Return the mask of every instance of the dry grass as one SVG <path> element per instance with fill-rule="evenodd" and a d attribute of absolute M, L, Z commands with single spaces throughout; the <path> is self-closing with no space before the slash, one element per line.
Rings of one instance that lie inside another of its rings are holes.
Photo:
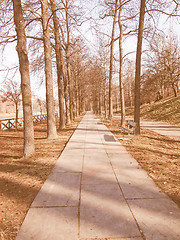
<path fill-rule="evenodd" d="M 145 104 L 141 106 L 141 118 L 150 120 L 167 122 L 172 124 L 179 125 L 180 125 L 180 92 L 179 92 L 177 97 L 171 96 L 168 97 L 160 100 L 151 104 Z M 126 114 L 129 115 L 133 115 L 134 113 L 134 109 L 132 108 L 127 108 L 126 110 Z"/>
<path fill-rule="evenodd" d="M 141 129 L 141 135 L 137 136 L 133 136 L 123 135 L 120 130 L 119 125 L 120 127 L 120 119 L 113 118 L 111 124 L 109 121 L 101 120 L 111 131 L 119 140 L 126 148 L 129 153 L 133 156 L 148 173 L 149 175 L 162 190 L 164 192 L 168 194 L 170 198 L 174 200 L 180 208 L 180 142 L 167 137 L 145 129 Z"/>
<path fill-rule="evenodd" d="M 58 139 L 53 140 L 46 139 L 46 123 L 35 125 L 35 141 L 36 153 L 31 157 L 23 158 L 23 129 L 7 131 L 0 131 L 0 203 L 0 240 L 14 240 L 24 218 L 31 204 L 56 162 L 58 158 L 82 117 L 78 117 L 76 121 L 69 126 L 64 130 L 58 132 Z"/>

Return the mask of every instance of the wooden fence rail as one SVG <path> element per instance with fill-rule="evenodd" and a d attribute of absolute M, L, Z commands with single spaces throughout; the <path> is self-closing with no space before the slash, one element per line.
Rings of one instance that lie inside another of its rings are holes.
<path fill-rule="evenodd" d="M 4 119 L 0 120 L 0 130 L 7 130 L 16 128 L 16 118 L 7 118 L 9 119 Z M 39 123 L 43 120 L 46 120 L 47 118 L 47 114 L 43 114 L 39 115 L 34 115 L 33 118 L 33 122 L 35 123 Z M 17 125 L 17 127 L 22 127 L 24 122 L 24 119 L 22 118 L 18 118 Z"/>

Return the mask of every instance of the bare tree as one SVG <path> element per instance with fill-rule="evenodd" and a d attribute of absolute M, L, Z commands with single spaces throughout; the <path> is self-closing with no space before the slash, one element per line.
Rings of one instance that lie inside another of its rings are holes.
<path fill-rule="evenodd" d="M 142 98 L 141 103 L 148 102 L 156 101 L 161 99 L 161 98 L 169 96 L 169 94 L 174 93 L 175 98 L 177 96 L 177 92 L 179 88 L 180 74 L 180 68 L 179 70 L 180 63 L 180 53 L 179 44 L 176 36 L 172 32 L 168 35 L 162 34 L 156 34 L 153 40 L 150 44 L 150 54 L 147 54 L 146 65 L 147 70 L 144 72 L 142 80 Z"/>
<path fill-rule="evenodd" d="M 111 40 L 110 57 L 110 64 L 109 68 L 110 66 L 109 73 L 109 119 L 111 119 L 113 115 L 112 96 L 112 84 L 113 68 L 113 60 L 114 48 L 114 44 L 115 38 L 114 40 L 115 32 L 115 27 L 117 19 L 116 20 L 117 16 L 118 4 L 118 0 L 115 0 L 115 5 L 114 9 L 113 22 L 112 31 Z"/>
<path fill-rule="evenodd" d="M 101 100 L 103 109 L 104 111 L 105 118 L 107 118 L 108 114 L 107 112 L 108 108 L 107 106 L 108 88 L 107 84 L 108 82 L 108 77 L 109 59 L 107 57 L 109 53 L 109 48 L 106 47 L 107 43 L 108 43 L 104 38 L 103 34 L 98 34 L 98 40 L 99 44 L 98 53 L 99 57 L 98 59 L 98 63 L 101 69 L 101 75 L 102 81 L 101 85 L 102 89 L 102 97 L 103 99 Z"/>
<path fill-rule="evenodd" d="M 140 13 L 139 21 L 138 36 L 137 46 L 136 59 L 136 64 L 135 81 L 135 94 L 134 107 L 135 105 L 134 112 L 134 121 L 135 121 L 137 125 L 136 130 L 136 134 L 140 134 L 140 88 L 141 70 L 141 59 L 142 49 L 143 31 L 144 24 L 145 8 L 145 4 L 146 0 L 141 0 Z"/>
<path fill-rule="evenodd" d="M 64 98 L 63 83 L 64 65 L 63 60 L 63 56 L 62 47 L 59 30 L 59 24 L 56 12 L 56 7 L 55 0 L 51 0 L 50 2 L 51 4 L 51 8 L 53 16 L 54 29 L 55 43 L 56 60 L 57 70 L 58 87 L 59 103 L 59 113 L 60 117 L 59 128 L 62 129 L 65 127 L 65 123 L 64 108 Z"/>
<path fill-rule="evenodd" d="M 5 80 L 2 89 L 0 91 L 2 93 L 2 97 L 3 101 L 10 101 L 14 103 L 15 104 L 16 114 L 16 118 L 15 122 L 16 128 L 17 130 L 18 116 L 18 106 L 21 101 L 21 91 L 20 84 L 14 80 Z"/>
<path fill-rule="evenodd" d="M 41 0 L 42 20 L 43 33 L 44 51 L 45 67 L 46 87 L 46 95 L 47 115 L 47 134 L 48 138 L 56 138 L 57 136 L 56 124 L 55 113 L 55 108 L 53 94 L 53 86 L 52 69 L 51 50 L 51 46 L 49 30 L 49 26 L 48 9 L 48 4 L 47 0 Z"/>
<path fill-rule="evenodd" d="M 121 19 L 122 11 L 122 0 L 119 0 L 119 5 L 118 22 L 120 32 L 119 39 L 119 83 L 120 95 L 121 111 L 121 126 L 124 126 L 125 124 L 125 104 L 124 93 L 123 76 L 123 50 L 122 46 L 123 32 L 123 28 Z"/>
<path fill-rule="evenodd" d="M 13 0 L 14 22 L 16 27 L 17 39 L 17 48 L 16 48 L 18 53 L 21 79 L 22 99 L 23 103 L 24 125 L 24 156 L 29 156 L 33 154 L 34 152 L 34 132 L 32 114 L 31 92 L 30 83 L 29 68 L 29 64 L 26 46 L 26 39 L 23 14 L 21 0 Z"/>

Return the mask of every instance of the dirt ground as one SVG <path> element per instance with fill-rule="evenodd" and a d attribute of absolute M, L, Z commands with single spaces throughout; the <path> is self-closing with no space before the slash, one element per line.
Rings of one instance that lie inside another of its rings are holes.
<path fill-rule="evenodd" d="M 120 129 L 120 119 L 113 118 L 111 124 L 109 121 L 101 119 L 104 124 L 108 127 L 117 138 L 125 147 L 130 154 L 137 160 L 142 167 L 147 171 L 149 175 L 160 188 L 163 192 L 167 193 L 172 200 L 174 200 L 180 209 L 180 141 L 177 141 L 165 136 L 163 136 L 152 131 L 141 128 L 141 135 L 138 136 L 123 134 Z"/>
<path fill-rule="evenodd" d="M 69 126 L 64 130 L 58 132 L 58 138 L 54 140 L 50 140 L 46 138 L 46 126 L 45 122 L 40 124 L 35 124 L 35 143 L 36 153 L 31 157 L 23 158 L 23 133 L 22 129 L 5 131 L 0 131 L 0 240 L 14 240 L 20 227 L 32 202 L 55 164 L 63 149 L 76 128 L 82 117 L 79 117 Z"/>

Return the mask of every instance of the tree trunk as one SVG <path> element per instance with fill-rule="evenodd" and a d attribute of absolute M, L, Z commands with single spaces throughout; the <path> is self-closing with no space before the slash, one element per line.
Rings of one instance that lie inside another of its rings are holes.
<path fill-rule="evenodd" d="M 57 137 L 56 123 L 55 114 L 55 108 L 53 94 L 53 87 L 52 68 L 51 51 L 50 38 L 48 22 L 48 4 L 47 0 L 41 0 L 42 19 L 43 33 L 44 50 L 45 66 L 46 86 L 46 94 L 47 114 L 47 137 L 53 139 Z"/>
<path fill-rule="evenodd" d="M 113 23 L 112 33 L 111 40 L 110 57 L 110 62 L 109 79 L 109 119 L 111 119 L 113 115 L 113 111 L 112 96 L 112 83 L 113 67 L 113 61 L 114 45 L 114 39 L 115 29 L 117 13 L 118 0 L 115 0 L 115 12 L 113 18 L 114 16 Z"/>
<path fill-rule="evenodd" d="M 145 4 L 146 0 L 141 0 L 140 15 L 139 21 L 138 36 L 137 48 L 136 57 L 136 64 L 135 81 L 135 98 L 134 107 L 135 105 L 134 112 L 134 121 L 135 121 L 137 125 L 136 130 L 136 134 L 140 134 L 140 89 L 141 71 L 141 60 L 142 48 L 143 30 L 144 23 L 145 9 Z"/>
<path fill-rule="evenodd" d="M 98 113 L 101 117 L 102 112 L 102 108 L 101 99 L 101 87 L 99 90 L 99 95 L 98 93 L 99 100 L 98 98 L 99 106 Z"/>
<path fill-rule="evenodd" d="M 121 126 L 123 126 L 124 128 L 125 122 L 125 104 L 124 93 L 123 76 L 123 55 L 122 44 L 123 32 L 121 20 L 122 6 L 122 2 L 123 1 L 119 0 L 120 7 L 119 8 L 119 12 L 118 21 L 120 33 L 119 40 L 119 61 L 120 59 L 119 68 L 119 80 L 120 96 L 121 112 Z"/>
<path fill-rule="evenodd" d="M 17 48 L 16 48 L 18 53 L 21 79 L 22 99 L 23 103 L 24 125 L 24 156 L 29 156 L 33 154 L 35 149 L 34 144 L 34 132 L 32 114 L 31 92 L 30 82 L 29 67 L 29 63 L 26 46 L 26 40 L 24 22 L 23 13 L 21 4 L 21 0 L 13 0 L 14 19 L 15 27 L 16 25 L 17 41 Z"/>
<path fill-rule="evenodd" d="M 174 97 L 177 97 L 177 91 L 176 87 L 174 83 L 172 83 L 172 88 L 174 93 Z"/>
<path fill-rule="evenodd" d="M 104 97 L 103 101 L 104 103 L 104 110 L 105 118 L 107 118 L 107 107 L 106 94 L 106 78 L 105 76 L 103 83 L 103 89 Z"/>
<path fill-rule="evenodd" d="M 69 20 L 68 5 L 68 1 L 66 0 L 65 10 L 66 12 L 66 25 L 67 39 L 65 53 L 66 51 L 66 57 L 67 73 L 68 84 L 69 96 L 69 103 L 70 117 L 71 122 L 73 119 L 73 100 L 72 85 L 72 81 L 70 65 L 70 37 Z"/>
<path fill-rule="evenodd" d="M 66 125 L 68 125 L 72 122 L 70 120 L 70 116 L 69 101 L 68 86 L 67 77 L 65 73 L 64 80 L 64 92 L 65 100 L 66 114 Z"/>
<path fill-rule="evenodd" d="M 50 2 L 51 4 L 51 8 L 53 16 L 54 29 L 55 41 L 56 62 L 57 68 L 57 73 L 58 87 L 59 105 L 59 112 L 60 118 L 59 125 L 59 129 L 63 129 L 65 126 L 64 106 L 64 100 L 63 81 L 63 62 L 62 47 L 60 37 L 59 29 L 58 25 L 59 25 L 56 13 L 56 7 L 55 0 L 51 0 Z"/>
<path fill-rule="evenodd" d="M 78 88 L 79 84 L 79 80 L 78 76 L 75 76 L 75 106 L 76 104 L 75 111 L 75 117 L 78 117 L 79 115 L 79 86 Z"/>
<path fill-rule="evenodd" d="M 70 62 L 70 57 L 69 46 L 67 46 L 66 51 L 66 55 L 67 71 L 68 84 L 69 96 L 69 104 L 70 118 L 71 122 L 73 119 L 73 101 L 72 86 L 72 79 L 71 75 Z M 66 44 L 69 45 L 69 44 L 70 43 Z"/>
<path fill-rule="evenodd" d="M 17 131 L 18 123 L 18 102 L 15 102 L 16 110 L 16 116 L 15 125 Z"/>

